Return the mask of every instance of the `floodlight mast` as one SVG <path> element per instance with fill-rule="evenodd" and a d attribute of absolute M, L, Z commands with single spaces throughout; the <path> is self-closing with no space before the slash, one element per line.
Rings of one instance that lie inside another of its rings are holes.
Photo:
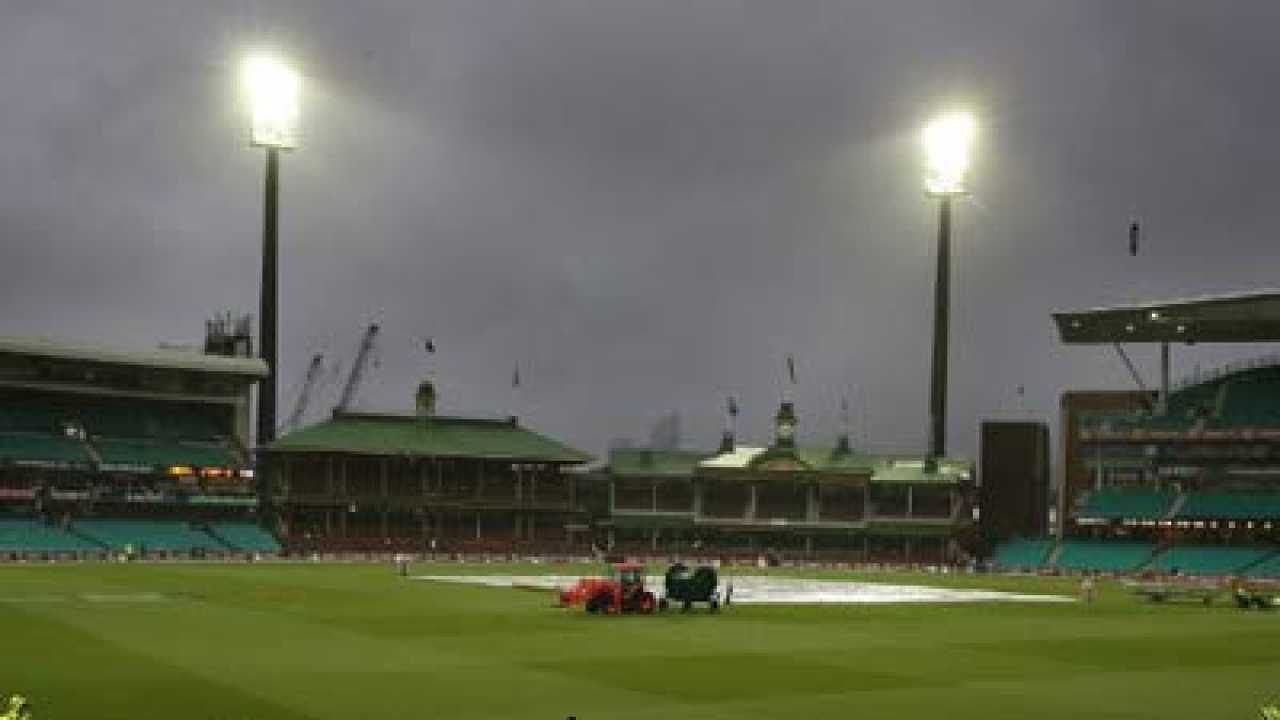
<path fill-rule="evenodd" d="M 925 183 L 926 194 L 939 200 L 938 241 L 930 396 L 929 448 L 926 458 L 926 470 L 936 471 L 938 459 L 946 455 L 949 334 L 951 209 L 953 197 L 965 194 L 971 146 L 977 128 L 973 116 L 965 112 L 953 112 L 939 117 L 926 126 L 922 136 L 927 168 Z"/>
<path fill-rule="evenodd" d="M 259 386 L 256 443 L 258 449 L 257 464 L 264 471 L 267 459 L 261 452 L 275 437 L 278 376 L 278 234 L 279 150 L 296 148 L 299 117 L 299 76 L 287 64 L 271 56 L 258 55 L 247 59 L 242 66 L 242 78 L 250 104 L 250 145 L 266 148 L 263 236 L 262 280 L 260 299 L 260 348 L 268 373 Z M 264 523 L 270 523 L 272 494 L 270 472 L 262 471 L 257 474 L 260 517 Z"/>

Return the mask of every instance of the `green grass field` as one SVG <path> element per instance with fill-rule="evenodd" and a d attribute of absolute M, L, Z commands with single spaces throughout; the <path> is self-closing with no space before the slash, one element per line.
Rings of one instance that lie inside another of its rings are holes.
<path fill-rule="evenodd" d="M 1280 613 L 1243 612 L 1227 606 L 1149 605 L 1131 598 L 1117 585 L 1104 584 L 1096 605 L 996 604 L 788 607 L 735 605 L 727 613 L 605 618 L 554 609 L 550 593 L 405 581 L 386 565 L 0 565 L 0 693 L 22 691 L 36 702 L 36 720 L 172 718 L 258 719 L 533 718 L 834 718 L 1066 718 L 1253 719 L 1261 703 L 1280 699 Z M 1073 594 L 1075 582 L 1053 579 L 874 575 L 862 579 Z M 416 566 L 418 572 L 503 572 L 504 566 Z M 541 565 L 525 572 L 566 571 Z"/>

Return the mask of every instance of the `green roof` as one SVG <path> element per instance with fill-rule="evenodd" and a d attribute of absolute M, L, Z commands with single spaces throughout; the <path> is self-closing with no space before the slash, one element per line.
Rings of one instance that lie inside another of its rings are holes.
<path fill-rule="evenodd" d="M 714 452 L 695 450 L 659 450 L 643 448 L 615 448 L 609 451 L 609 472 L 616 476 L 665 477 L 692 477 L 699 462 L 716 454 Z"/>
<path fill-rule="evenodd" d="M 956 459 L 939 459 L 935 472 L 926 472 L 923 461 L 918 458 L 880 458 L 873 471 L 871 479 L 873 483 L 945 484 L 952 484 L 970 479 L 970 465 L 968 461 Z"/>
<path fill-rule="evenodd" d="M 870 475 L 872 483 L 950 484 L 969 479 L 971 469 L 969 461 L 958 459 L 941 459 L 936 472 L 926 472 L 920 456 L 890 455 L 875 455 L 838 447 L 819 448 L 807 447 L 793 448 L 771 447 L 763 449 L 744 448 L 731 462 L 720 462 L 727 456 L 718 456 L 718 460 L 703 464 L 703 468 L 712 471 L 726 471 L 732 474 L 759 472 L 785 472 Z"/>
<path fill-rule="evenodd" d="M 515 421 L 436 416 L 427 417 L 354 413 L 340 413 L 329 419 L 284 436 L 268 446 L 267 450 L 274 453 L 311 453 L 320 452 L 352 454 L 471 458 L 528 462 L 583 463 L 593 460 L 591 455 L 521 427 Z"/>

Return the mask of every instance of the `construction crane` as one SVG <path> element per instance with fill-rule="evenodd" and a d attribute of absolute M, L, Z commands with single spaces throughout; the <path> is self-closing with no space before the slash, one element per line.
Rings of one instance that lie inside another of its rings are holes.
<path fill-rule="evenodd" d="M 337 405 L 334 409 L 335 414 L 348 410 L 361 382 L 374 347 L 379 328 L 378 324 L 370 324 L 366 330 L 360 344 L 356 359 L 352 365 L 350 373 Z"/>
<path fill-rule="evenodd" d="M 310 400 L 311 395 L 320 376 L 323 365 L 323 353 L 316 353 L 312 358 L 308 367 L 294 407 L 280 428 L 277 428 L 277 434 L 292 432 L 298 429 Z"/>

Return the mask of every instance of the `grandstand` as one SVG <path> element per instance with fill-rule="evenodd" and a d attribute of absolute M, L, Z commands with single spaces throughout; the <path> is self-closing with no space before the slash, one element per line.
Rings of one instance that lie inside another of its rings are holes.
<path fill-rule="evenodd" d="M 947 458 L 931 469 L 917 457 L 874 455 L 853 450 L 846 434 L 830 447 L 801 447 L 794 444 L 795 412 L 790 403 L 783 403 L 775 419 L 777 435 L 769 447 L 738 446 L 732 433 L 727 433 L 718 452 L 619 447 L 611 452 L 607 469 L 610 492 L 607 526 L 609 545 L 637 552 L 678 553 L 721 552 L 763 553 L 797 558 L 940 563 L 954 558 L 954 537 L 969 521 L 972 469 L 967 462 Z"/>
<path fill-rule="evenodd" d="M 1280 359 L 1273 357 L 1238 363 L 1172 383 L 1169 376 L 1171 346 L 1207 342 L 1274 342 L 1280 340 L 1280 293 L 1267 292 L 1054 314 L 1060 336 L 1068 344 L 1154 343 L 1161 349 L 1161 376 L 1157 391 L 1069 391 L 1063 394 L 1064 480 L 1060 488 L 1058 540 L 1034 567 L 1042 570 L 1171 573 L 1203 575 L 1273 575 L 1280 549 Z M 993 565 L 1004 568 L 1028 567 L 1048 540 L 1013 540 L 996 548 Z"/>
<path fill-rule="evenodd" d="M 424 409 L 420 415 L 335 412 L 333 417 L 280 438 L 266 448 L 279 472 L 276 483 L 284 530 L 291 549 L 300 552 L 358 552 L 421 551 L 503 553 L 577 547 L 584 554 L 590 546 L 590 479 L 572 469 L 591 460 L 591 456 L 520 426 L 515 418 L 499 420 L 437 416 Z"/>
<path fill-rule="evenodd" d="M 1013 539 L 997 545 L 992 560 L 993 569 L 1005 571 L 1140 573 L 1198 576 L 1244 576 L 1267 577 L 1280 576 L 1280 546 L 1270 545 L 1253 546 L 1237 545 L 1193 545 L 1159 544 L 1115 539 L 1100 540 L 1068 539 L 1059 543 L 1046 539 Z"/>
<path fill-rule="evenodd" d="M 209 522 L 253 523 L 256 503 L 248 431 L 251 387 L 267 370 L 259 359 L 179 349 L 127 350 L 28 338 L 0 337 L 0 554 L 107 554 L 128 547 L 169 554 L 222 553 L 248 550 L 232 542 L 221 542 L 200 527 Z"/>

